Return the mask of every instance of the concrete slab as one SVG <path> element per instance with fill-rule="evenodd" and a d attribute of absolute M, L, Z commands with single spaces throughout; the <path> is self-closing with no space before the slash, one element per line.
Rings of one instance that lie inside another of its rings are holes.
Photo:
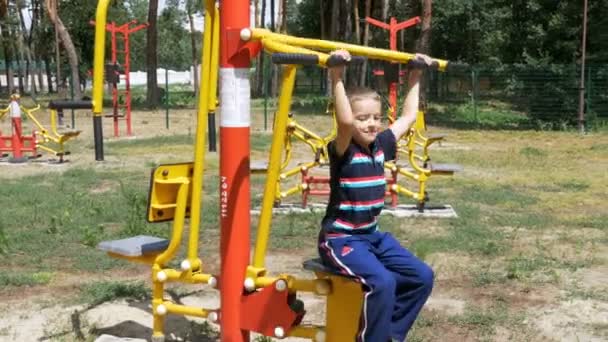
<path fill-rule="evenodd" d="M 409 205 L 403 204 L 393 208 L 386 206 L 382 211 L 381 215 L 391 215 L 397 217 L 411 217 L 434 218 L 458 218 L 457 214 L 451 205 L 434 205 L 426 207 L 423 212 L 419 212 L 415 205 Z M 273 215 L 282 215 L 294 213 L 324 213 L 326 209 L 326 204 L 322 203 L 310 203 L 305 209 L 299 204 L 294 204 L 284 203 L 277 207 L 273 208 Z M 261 210 L 260 206 L 251 210 L 251 215 L 259 215 Z"/>

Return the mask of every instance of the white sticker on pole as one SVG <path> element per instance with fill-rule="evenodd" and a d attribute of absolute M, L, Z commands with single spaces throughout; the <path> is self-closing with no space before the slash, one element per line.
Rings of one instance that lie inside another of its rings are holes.
<path fill-rule="evenodd" d="M 249 68 L 220 68 L 220 103 L 221 107 L 220 116 L 220 126 L 225 127 L 250 127 L 250 93 Z"/>

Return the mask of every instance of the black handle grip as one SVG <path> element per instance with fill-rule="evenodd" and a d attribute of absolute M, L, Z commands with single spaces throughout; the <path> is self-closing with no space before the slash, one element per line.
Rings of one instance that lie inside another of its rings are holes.
<path fill-rule="evenodd" d="M 278 64 L 301 65 L 315 65 L 319 63 L 319 59 L 317 55 L 312 54 L 296 53 L 273 53 L 271 58 L 273 63 Z"/>
<path fill-rule="evenodd" d="M 93 105 L 91 101 L 86 101 L 82 100 L 78 101 L 62 100 L 54 100 L 49 102 L 49 108 L 54 110 L 69 109 L 92 109 Z"/>
<path fill-rule="evenodd" d="M 412 59 L 406 63 L 407 68 L 410 69 L 424 69 L 437 70 L 439 67 L 439 63 L 435 61 L 433 61 L 429 66 L 424 60 L 418 59 Z"/>
<path fill-rule="evenodd" d="M 328 67 L 332 67 L 341 65 L 352 64 L 361 64 L 366 60 L 365 57 L 359 56 L 351 56 L 350 60 L 346 60 L 340 55 L 330 55 L 326 63 L 327 68 Z"/>

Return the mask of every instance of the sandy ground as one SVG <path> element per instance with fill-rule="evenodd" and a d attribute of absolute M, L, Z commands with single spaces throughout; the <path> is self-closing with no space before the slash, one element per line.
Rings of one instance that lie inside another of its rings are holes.
<path fill-rule="evenodd" d="M 47 341 L 75 341 L 80 335 L 84 340 L 113 341 L 148 341 L 151 334 L 152 318 L 149 302 L 137 302 L 121 300 L 92 307 L 66 304 L 63 299 L 69 297 L 70 286 L 63 286 L 57 289 L 34 288 L 2 298 L 0 305 L 0 341 L 12 342 Z M 608 341 L 608 304 L 604 301 L 589 299 L 572 299 L 560 290 L 553 288 L 542 288 L 532 292 L 504 294 L 508 300 L 525 303 L 526 313 L 525 325 L 533 332 L 529 341 L 562 341 L 583 342 Z M 84 145 L 81 152 L 70 156 L 70 163 L 59 166 L 52 166 L 46 163 L 35 163 L 11 166 L 0 164 L 3 178 L 20 177 L 28 174 L 55 172 L 80 166 L 121 168 L 129 165 L 128 161 L 111 157 L 103 164 L 95 163 L 92 148 L 91 117 L 86 113 L 78 113 L 76 129 L 82 130 L 81 136 L 71 143 Z M 194 110 L 180 110 L 171 112 L 170 129 L 165 129 L 165 111 L 134 113 L 134 137 L 124 137 L 124 123 L 120 123 L 122 138 L 112 138 L 112 124 L 107 118 L 104 122 L 104 130 L 109 141 L 120 139 L 135 139 L 149 136 L 194 133 Z M 436 281 L 436 288 L 427 306 L 427 311 L 450 317 L 461 315 L 466 312 L 468 296 L 483 295 L 470 293 L 475 290 L 462 285 L 453 285 L 463 282 L 458 274 L 445 273 Z M 214 337 L 201 332 L 199 319 L 171 315 L 166 322 L 167 341 L 215 341 Z M 608 270 L 605 266 L 577 271 L 571 286 L 583 286 L 586 291 L 608 293 Z M 281 272 L 287 272 L 308 278 L 313 276 L 297 266 L 310 255 L 269 255 L 268 268 Z M 192 287 L 186 287 L 190 292 L 178 298 L 182 303 L 196 307 L 217 308 L 219 297 L 217 291 Z M 305 322 L 322 323 L 324 315 L 324 298 L 310 295 L 302 295 L 307 311 Z M 476 340 L 461 333 L 446 334 L 444 341 Z M 492 341 L 511 341 L 511 332 L 498 332 L 492 336 Z M 445 259 L 438 255 L 432 257 L 430 261 L 434 268 L 441 269 Z M 259 131 L 262 125 L 259 116 L 253 123 L 253 131 Z M 147 273 L 124 279 L 147 279 Z M 7 131 L 7 122 L 0 125 L 3 132 Z M 302 339 L 288 338 L 284 341 L 303 341 Z M 79 283 L 78 277 L 65 282 Z"/>

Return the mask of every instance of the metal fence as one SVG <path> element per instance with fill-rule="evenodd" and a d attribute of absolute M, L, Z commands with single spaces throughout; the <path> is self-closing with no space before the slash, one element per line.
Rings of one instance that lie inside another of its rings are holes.
<path fill-rule="evenodd" d="M 456 124 L 465 124 L 482 126 L 492 124 L 499 128 L 503 126 L 525 128 L 534 127 L 554 129 L 576 126 L 578 115 L 580 80 L 580 66 L 570 65 L 554 65 L 539 67 L 520 65 L 504 65 L 499 67 L 474 66 L 466 70 L 447 72 L 427 72 L 425 81 L 426 101 L 430 120 L 438 122 L 445 121 Z M 585 68 L 584 108 L 585 122 L 589 128 L 608 122 L 608 65 L 592 65 Z M 317 68 L 303 68 L 299 71 L 296 91 L 298 95 L 325 94 L 324 72 Z M 382 64 L 372 64 L 367 72 L 367 79 L 370 86 L 385 94 L 387 87 L 382 76 L 377 76 L 383 68 Z M 405 77 L 401 77 L 401 95 L 404 90 Z"/>

